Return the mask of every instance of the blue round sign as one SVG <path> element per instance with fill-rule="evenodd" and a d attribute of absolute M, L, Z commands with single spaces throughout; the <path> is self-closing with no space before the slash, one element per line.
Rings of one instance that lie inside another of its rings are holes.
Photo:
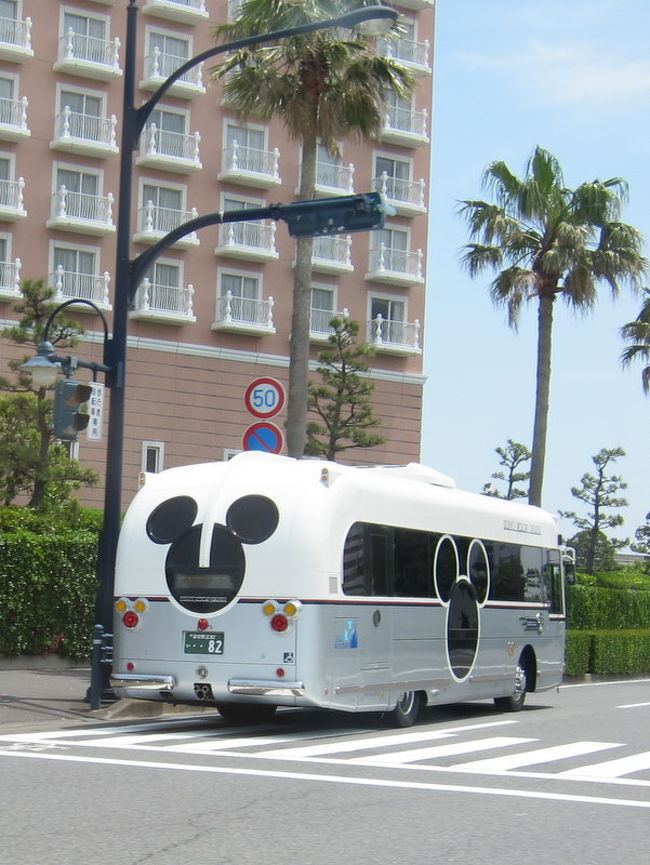
<path fill-rule="evenodd" d="M 250 425 L 244 433 L 242 440 L 242 446 L 245 451 L 262 451 L 270 453 L 280 453 L 284 444 L 282 432 L 277 426 L 269 422 L 261 422 Z"/>

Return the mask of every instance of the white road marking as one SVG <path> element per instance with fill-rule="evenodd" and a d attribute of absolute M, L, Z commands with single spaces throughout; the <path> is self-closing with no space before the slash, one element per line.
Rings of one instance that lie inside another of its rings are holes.
<path fill-rule="evenodd" d="M 452 768 L 469 772 L 485 772 L 489 773 L 505 771 L 522 767 L 560 760 L 622 746 L 617 743 L 610 743 L 582 741 L 537 749 L 517 754 L 513 754 L 463 763 L 454 765 Z"/>
<path fill-rule="evenodd" d="M 510 737 L 492 737 L 475 741 L 465 742 L 457 742 L 449 744 L 388 753 L 378 755 L 354 758 L 348 762 L 356 764 L 373 765 L 397 765 L 430 759 L 459 755 L 521 744 L 538 741 L 537 739 Z"/>
<path fill-rule="evenodd" d="M 650 751 L 640 753 L 622 758 L 564 771 L 559 773 L 557 777 L 580 777 L 589 776 L 603 779 L 620 777 L 627 774 L 650 769 Z"/>

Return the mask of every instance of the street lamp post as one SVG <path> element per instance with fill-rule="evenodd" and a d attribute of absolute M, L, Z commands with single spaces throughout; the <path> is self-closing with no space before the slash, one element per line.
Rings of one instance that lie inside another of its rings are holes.
<path fill-rule="evenodd" d="M 112 339 L 106 339 L 103 366 L 110 395 L 107 441 L 103 526 L 98 555 L 97 573 L 99 585 L 96 603 L 90 697 L 92 708 L 98 708 L 102 698 L 111 699 L 107 665 L 101 663 L 102 651 L 111 635 L 114 577 L 120 524 L 125 416 L 125 397 L 128 312 L 141 279 L 159 254 L 178 239 L 200 228 L 224 222 L 269 218 L 285 220 L 294 236 L 356 230 L 380 227 L 386 207 L 377 193 L 324 200 L 259 208 L 255 214 L 248 210 L 208 214 L 189 221 L 166 235 L 152 247 L 135 258 L 130 259 L 133 155 L 147 120 L 158 103 L 174 82 L 200 63 L 217 55 L 324 29 L 357 27 L 372 35 L 385 31 L 397 20 L 397 13 L 391 8 L 380 4 L 364 6 L 334 18 L 249 37 L 218 45 L 199 54 L 179 66 L 140 107 L 135 107 L 135 78 L 137 51 L 137 0 L 129 0 L 127 10 L 118 213 Z"/>

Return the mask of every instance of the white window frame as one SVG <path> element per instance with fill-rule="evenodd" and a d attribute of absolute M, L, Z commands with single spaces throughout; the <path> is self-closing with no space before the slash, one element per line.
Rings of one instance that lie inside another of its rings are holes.
<path fill-rule="evenodd" d="M 375 149 L 373 152 L 373 177 L 380 177 L 377 173 L 377 159 L 383 158 L 402 163 L 407 164 L 409 168 L 408 182 L 413 182 L 413 168 L 414 162 L 412 157 L 407 156 L 390 152 L 386 150 L 379 150 Z"/>
<path fill-rule="evenodd" d="M 58 192 L 59 187 L 57 181 L 59 169 L 84 174 L 93 175 L 98 178 L 97 187 L 95 195 L 99 198 L 103 197 L 104 172 L 103 168 L 91 165 L 75 164 L 57 160 L 52 163 L 52 195 Z"/>
<path fill-rule="evenodd" d="M 165 443 L 161 441 L 143 441 L 141 449 L 141 472 L 158 473 L 164 470 L 164 459 Z M 156 452 L 156 468 L 154 472 L 150 472 L 147 468 L 147 457 L 149 449 Z"/>
<path fill-rule="evenodd" d="M 237 455 L 243 452 L 243 449 L 231 448 L 223 448 L 223 461 L 228 461 Z"/>
<path fill-rule="evenodd" d="M 383 228 L 390 231 L 405 233 L 406 237 L 406 245 L 403 251 L 407 253 L 411 252 L 411 232 L 410 227 L 400 224 L 390 223 L 386 223 Z M 375 250 L 379 249 L 381 242 L 381 230 L 371 232 L 371 249 Z M 396 247 L 388 247 L 391 249 L 396 249 Z"/>
<path fill-rule="evenodd" d="M 13 94 L 11 98 L 16 102 L 18 98 L 16 94 L 19 92 L 19 74 L 10 70 L 4 69 L 0 69 L 0 78 L 6 80 L 10 80 L 12 83 Z"/>
<path fill-rule="evenodd" d="M 169 37 L 176 40 L 186 42 L 187 46 L 187 52 L 186 56 L 179 65 L 180 65 L 193 57 L 193 37 L 189 34 L 169 29 L 152 24 L 146 27 L 145 32 L 145 54 L 147 57 L 152 55 L 153 51 L 151 44 L 151 35 L 160 35 L 164 37 Z"/>
<path fill-rule="evenodd" d="M 239 194 L 239 192 L 222 192 L 220 198 L 220 207 L 223 212 L 225 209 L 225 203 L 227 199 L 233 199 L 247 206 L 249 205 L 253 207 L 265 207 L 265 202 L 264 198 L 250 196 Z M 255 220 L 261 223 L 265 220 Z M 235 209 L 244 209 L 242 206 Z"/>
<path fill-rule="evenodd" d="M 392 302 L 397 302 L 403 304 L 404 315 L 401 323 L 408 324 L 408 299 L 405 295 L 401 295 L 387 292 L 375 291 L 368 292 L 367 305 L 367 321 L 372 321 L 372 304 L 373 300 L 382 300 Z M 391 321 L 399 321 L 395 319 L 388 319 Z"/>
<path fill-rule="evenodd" d="M 228 146 L 228 129 L 234 127 L 245 131 L 262 132 L 264 138 L 263 149 L 268 151 L 269 128 L 267 124 L 245 121 L 237 118 L 229 117 L 225 117 L 222 126 L 223 149 Z"/>
<path fill-rule="evenodd" d="M 65 15 L 68 14 L 77 16 L 82 18 L 98 20 L 103 22 L 105 26 L 104 41 L 110 41 L 110 30 L 111 20 L 110 15 L 93 12 L 68 5 L 62 5 L 60 9 L 59 34 L 59 38 L 66 35 L 65 22 Z"/>
<path fill-rule="evenodd" d="M 105 91 L 95 90 L 94 88 L 81 86 L 77 84 L 64 82 L 57 82 L 56 89 L 56 114 L 62 113 L 65 106 L 62 101 L 62 94 L 64 91 L 73 92 L 79 95 L 90 96 L 101 99 L 100 116 L 104 118 L 107 116 L 107 95 Z"/>
<path fill-rule="evenodd" d="M 48 260 L 48 273 L 55 273 L 55 267 L 54 263 L 55 257 L 54 253 L 56 248 L 66 249 L 81 252 L 93 253 L 95 257 L 95 266 L 93 276 L 100 276 L 102 272 L 100 265 L 101 247 L 98 245 L 94 245 L 72 242 L 64 240 L 55 239 L 50 240 Z"/>
<path fill-rule="evenodd" d="M 258 301 L 263 299 L 264 295 L 263 290 L 263 274 L 258 271 L 253 271 L 245 270 L 235 267 L 222 266 L 217 269 L 217 300 L 226 295 L 221 294 L 222 277 L 225 275 L 235 276 L 245 278 L 251 278 L 256 280 L 258 289 L 256 297 Z"/>
<path fill-rule="evenodd" d="M 162 265 L 175 268 L 177 270 L 179 278 L 177 286 L 169 286 L 179 290 L 180 292 L 184 287 L 184 261 L 181 259 L 177 259 L 166 257 L 158 257 L 152 263 L 149 270 L 144 275 L 146 278 L 150 274 L 155 277 L 156 267 Z M 151 279 L 154 284 L 158 284 L 155 279 Z"/>
<path fill-rule="evenodd" d="M 180 211 L 187 212 L 187 185 L 182 183 L 177 183 L 172 181 L 162 180 L 160 178 L 144 177 L 139 177 L 138 198 L 141 207 L 145 207 L 147 203 L 144 197 L 144 186 L 148 185 L 181 192 L 181 204 Z"/>

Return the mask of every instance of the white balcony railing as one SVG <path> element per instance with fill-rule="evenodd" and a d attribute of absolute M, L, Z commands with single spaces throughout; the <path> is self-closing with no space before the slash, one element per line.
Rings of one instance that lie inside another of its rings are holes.
<path fill-rule="evenodd" d="M 315 339 L 327 340 L 328 336 L 333 332 L 330 323 L 333 318 L 349 318 L 349 310 L 346 308 L 339 312 L 314 308 L 310 309 L 310 336 Z"/>
<path fill-rule="evenodd" d="M 280 184 L 281 180 L 279 173 L 279 151 L 277 147 L 270 151 L 242 146 L 235 139 L 229 147 L 224 148 L 222 162 L 222 169 L 219 175 L 220 180 L 231 180 L 248 185 L 266 188 Z"/>
<path fill-rule="evenodd" d="M 21 297 L 20 278 L 22 263 L 20 259 L 16 258 L 13 262 L 9 261 L 4 261 L 0 262 L 0 298 L 7 300 Z"/>
<path fill-rule="evenodd" d="M 14 140 L 31 135 L 27 123 L 27 116 L 28 100 L 25 96 L 16 100 L 12 99 L 0 98 L 0 138 L 7 140 Z"/>
<path fill-rule="evenodd" d="M 416 319 L 413 323 L 402 321 L 386 319 L 379 313 L 375 318 L 368 322 L 367 341 L 377 350 L 393 351 L 400 353 L 420 353 L 421 349 L 419 340 L 420 322 Z"/>
<path fill-rule="evenodd" d="M 341 165 L 319 161 L 316 165 L 316 186 L 321 189 L 333 190 L 337 193 L 343 192 L 351 195 L 354 191 L 354 174 L 355 168 L 353 164 Z"/>
<path fill-rule="evenodd" d="M 148 318 L 163 321 L 182 323 L 196 321 L 193 310 L 193 302 L 194 288 L 191 284 L 185 287 L 167 286 L 151 282 L 149 278 L 145 278 L 137 290 L 134 302 L 134 308 L 131 314 L 132 318 Z"/>
<path fill-rule="evenodd" d="M 116 134 L 117 116 L 105 117 L 84 114 L 72 111 L 68 105 L 55 118 L 54 146 L 79 152 L 103 154 L 118 153 Z"/>
<path fill-rule="evenodd" d="M 415 72 L 431 72 L 430 49 L 430 44 L 428 40 L 421 42 L 406 38 L 401 38 L 393 42 L 385 39 L 379 40 L 379 55 L 402 63 Z"/>
<path fill-rule="evenodd" d="M 415 146 L 428 142 L 427 124 L 428 118 L 428 113 L 426 109 L 420 110 L 413 110 L 401 107 L 389 106 L 385 114 L 384 123 L 381 133 L 381 139 L 407 146 Z"/>
<path fill-rule="evenodd" d="M 143 9 L 144 13 L 181 23 L 192 24 L 208 19 L 209 15 L 206 8 L 206 0 L 146 0 Z"/>
<path fill-rule="evenodd" d="M 156 206 L 152 201 L 148 201 L 145 206 L 140 208 L 138 212 L 138 226 L 134 241 L 144 243 L 154 243 L 169 232 L 186 222 L 197 217 L 199 213 L 195 207 L 188 211 L 184 211 Z M 195 231 L 177 241 L 174 245 L 180 248 L 199 245 L 199 239 Z"/>
<path fill-rule="evenodd" d="M 119 60 L 120 39 L 116 37 L 112 40 L 98 38 L 76 33 L 71 28 L 59 39 L 59 56 L 57 61 L 54 65 L 54 70 L 69 72 L 103 80 L 109 80 L 122 75 Z"/>
<path fill-rule="evenodd" d="M 32 20 L 29 16 L 23 20 L 1 17 L 0 22 L 0 58 L 19 61 L 28 56 L 34 56 L 31 44 L 31 36 Z"/>
<path fill-rule="evenodd" d="M 54 273 L 50 275 L 50 285 L 55 289 L 54 302 L 59 302 L 74 298 L 86 299 L 92 301 L 103 308 L 110 309 L 109 294 L 110 275 L 106 271 L 102 275 L 89 274 L 64 270 L 63 266 L 59 265 Z"/>
<path fill-rule="evenodd" d="M 246 258 L 252 260 L 263 260 L 276 259 L 278 255 L 275 243 L 275 236 L 277 227 L 274 222 L 253 221 L 241 221 L 222 224 L 219 231 L 219 243 L 215 250 L 216 254 L 227 255 Z"/>
<path fill-rule="evenodd" d="M 365 278 L 395 284 L 409 285 L 423 282 L 423 255 L 421 249 L 414 252 L 387 247 L 383 242 L 379 247 L 370 251 L 369 262 L 369 271 Z"/>
<path fill-rule="evenodd" d="M 137 160 L 138 164 L 149 165 L 153 167 L 166 168 L 183 172 L 198 170 L 202 167 L 200 159 L 200 135 L 197 130 L 192 134 L 179 133 L 159 129 L 156 124 L 151 123 L 145 130 L 140 141 L 140 155 Z"/>
<path fill-rule="evenodd" d="M 53 196 L 52 216 L 46 223 L 48 227 L 59 228 L 66 227 L 75 229 L 83 233 L 96 234 L 104 234 L 113 232 L 115 228 L 112 217 L 112 212 L 114 197 L 110 192 L 105 196 L 100 196 L 68 190 L 63 184 Z"/>
<path fill-rule="evenodd" d="M 317 236 L 313 240 L 312 265 L 315 270 L 322 272 L 337 273 L 349 272 L 353 270 L 351 255 L 352 238 L 348 235 Z"/>
<path fill-rule="evenodd" d="M 227 291 L 225 295 L 217 299 L 217 317 L 212 329 L 226 329 L 269 332 L 274 332 L 273 315 L 274 300 L 271 296 L 267 299 L 246 298 L 233 295 L 231 291 Z"/>
<path fill-rule="evenodd" d="M 181 66 L 185 63 L 186 59 L 176 55 L 164 53 L 156 46 L 150 55 L 145 57 L 145 66 L 144 79 L 141 86 L 147 89 L 155 89 L 175 72 Z M 168 91 L 170 95 L 191 96 L 205 93 L 202 74 L 203 62 L 186 71 L 180 78 L 175 81 Z"/>
<path fill-rule="evenodd" d="M 20 177 L 16 180 L 0 180 L 0 218 L 12 220 L 21 218 L 27 215 L 24 206 L 24 192 L 25 182 L 23 177 Z"/>
<path fill-rule="evenodd" d="M 381 176 L 373 180 L 374 189 L 384 195 L 399 213 L 424 213 L 426 209 L 425 196 L 425 180 L 413 181 L 391 177 L 384 171 Z"/>

